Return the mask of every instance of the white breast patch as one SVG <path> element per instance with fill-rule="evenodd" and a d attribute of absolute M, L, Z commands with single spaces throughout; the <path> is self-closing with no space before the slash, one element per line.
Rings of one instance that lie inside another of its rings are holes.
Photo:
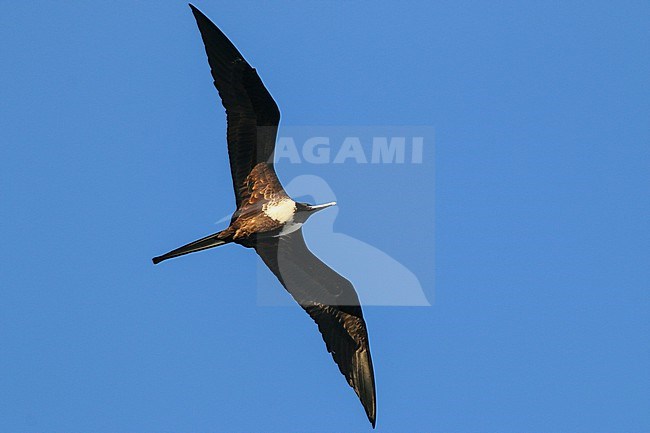
<path fill-rule="evenodd" d="M 293 218 L 296 209 L 296 205 L 294 201 L 290 199 L 283 199 L 276 202 L 270 202 L 263 205 L 262 209 L 265 215 L 274 220 L 281 223 L 285 223 Z"/>

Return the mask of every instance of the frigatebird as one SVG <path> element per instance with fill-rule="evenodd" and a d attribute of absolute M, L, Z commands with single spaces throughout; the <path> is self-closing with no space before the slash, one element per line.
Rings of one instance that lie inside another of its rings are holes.
<path fill-rule="evenodd" d="M 154 264 L 175 257 L 231 243 L 253 248 L 289 293 L 316 323 L 328 350 L 344 376 L 359 398 L 373 427 L 376 419 L 376 398 L 374 376 L 366 326 L 357 294 L 352 284 L 320 260 L 308 249 L 303 236 L 301 226 L 311 215 L 336 203 L 313 205 L 292 200 L 284 190 L 274 170 L 273 157 L 280 114 L 278 107 L 256 72 L 219 28 L 200 11 L 190 4 L 204 44 L 213 79 L 226 112 L 228 151 L 237 207 L 226 229 L 185 245 L 153 259 Z"/>

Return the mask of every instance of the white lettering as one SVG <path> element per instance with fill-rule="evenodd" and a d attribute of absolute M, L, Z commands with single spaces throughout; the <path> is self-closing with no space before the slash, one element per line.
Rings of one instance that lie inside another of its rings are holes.
<path fill-rule="evenodd" d="M 341 148 L 334 159 L 333 163 L 343 163 L 346 159 L 350 158 L 355 159 L 357 163 L 368 163 L 360 141 L 359 137 L 346 137 L 341 146 Z"/>
<path fill-rule="evenodd" d="M 279 162 L 283 158 L 288 158 L 291 163 L 301 163 L 300 157 L 294 139 L 291 137 L 279 137 L 276 143 L 275 154 L 275 160 Z"/>
<path fill-rule="evenodd" d="M 306 140 L 304 145 L 302 154 L 305 161 L 316 164 L 328 163 L 330 160 L 330 141 L 328 137 L 313 137 Z"/>
<path fill-rule="evenodd" d="M 388 137 L 373 137 L 372 154 L 371 163 L 404 163 L 405 159 L 405 151 L 406 137 L 391 137 L 389 142 Z"/>
<path fill-rule="evenodd" d="M 412 157 L 411 162 L 415 164 L 420 164 L 423 160 L 423 145 L 424 137 L 412 137 Z"/>

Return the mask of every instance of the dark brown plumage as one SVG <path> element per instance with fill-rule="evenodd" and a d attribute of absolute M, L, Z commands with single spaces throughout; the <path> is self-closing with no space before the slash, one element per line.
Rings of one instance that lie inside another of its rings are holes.
<path fill-rule="evenodd" d="M 197 22 L 205 47 L 214 82 L 226 111 L 228 152 L 237 208 L 231 219 L 229 227 L 153 259 L 154 263 L 193 252 L 231 243 L 236 243 L 254 249 L 291 295 L 305 310 L 316 323 L 327 347 L 338 367 L 358 396 L 373 427 L 376 419 L 376 401 L 374 377 L 366 327 L 358 297 L 351 283 L 321 261 L 309 251 L 302 234 L 301 225 L 314 213 L 333 204 L 315 205 L 293 202 L 285 192 L 276 175 L 273 165 L 273 155 L 280 114 L 279 109 L 256 72 L 221 31 L 194 6 L 190 5 Z"/>
<path fill-rule="evenodd" d="M 227 115 L 227 137 L 229 157 L 237 207 L 239 207 L 246 188 L 245 180 L 255 165 L 262 163 L 272 164 L 275 141 L 280 115 L 277 105 L 263 84 L 256 71 L 248 63 L 224 34 L 200 11 L 190 4 L 204 43 L 215 87 L 217 88 Z"/>
<path fill-rule="evenodd" d="M 290 234 L 259 243 L 255 247 L 256 251 L 292 296 L 307 312 L 317 324 L 328 350 L 332 355 L 340 370 L 357 394 L 365 408 L 368 417 L 374 428 L 376 413 L 376 402 L 374 376 L 366 326 L 357 295 L 351 283 L 314 256 L 306 246 L 301 229 Z"/>

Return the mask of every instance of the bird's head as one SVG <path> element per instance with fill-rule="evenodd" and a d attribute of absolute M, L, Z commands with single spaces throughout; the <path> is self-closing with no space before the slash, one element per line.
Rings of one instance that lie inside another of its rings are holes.
<path fill-rule="evenodd" d="M 310 216 L 319 211 L 326 208 L 336 205 L 336 202 L 331 202 L 323 204 L 317 205 L 311 205 L 307 203 L 296 202 L 296 213 L 294 219 L 298 222 L 305 222 Z"/>

